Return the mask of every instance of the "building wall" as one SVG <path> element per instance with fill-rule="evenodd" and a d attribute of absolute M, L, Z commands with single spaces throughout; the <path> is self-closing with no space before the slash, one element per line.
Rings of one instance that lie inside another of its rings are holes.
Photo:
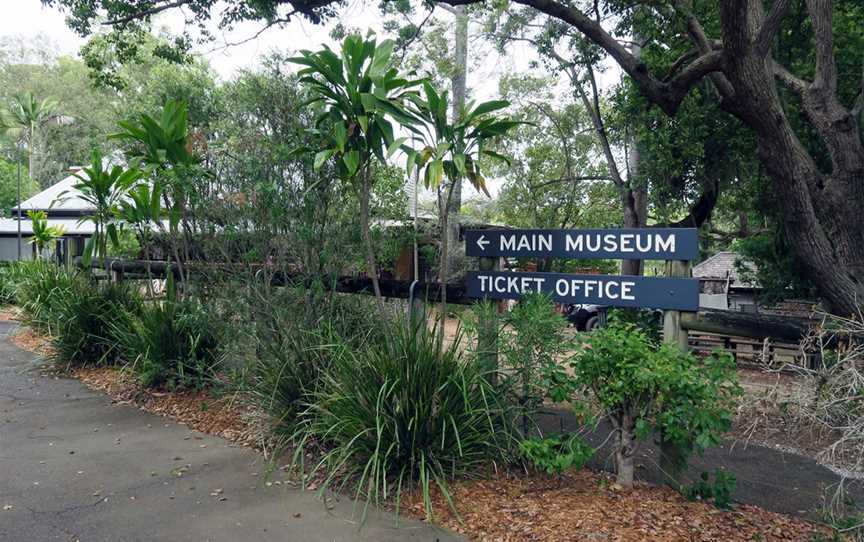
<path fill-rule="evenodd" d="M 0 261 L 9 262 L 18 260 L 17 243 L 17 237 L 0 237 Z M 21 255 L 22 259 L 27 260 L 32 259 L 32 249 L 31 245 L 27 243 L 27 239 L 25 236 L 22 240 Z"/>
<path fill-rule="evenodd" d="M 716 294 L 700 293 L 699 298 L 699 304 L 700 308 L 708 308 L 725 310 L 729 308 L 727 296 L 725 293 Z"/>

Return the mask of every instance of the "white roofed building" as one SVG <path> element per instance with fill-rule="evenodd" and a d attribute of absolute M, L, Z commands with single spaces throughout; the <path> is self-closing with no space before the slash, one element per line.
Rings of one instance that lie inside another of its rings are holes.
<path fill-rule="evenodd" d="M 20 223 L 21 241 L 21 259 L 32 259 L 35 255 L 35 249 L 29 242 L 32 232 L 32 222 L 27 216 L 27 211 L 43 211 L 47 214 L 49 225 L 62 227 L 64 232 L 53 252 L 62 258 L 81 255 L 85 242 L 94 232 L 94 225 L 88 221 L 80 220 L 93 212 L 93 207 L 81 198 L 73 186 L 79 181 L 75 174 L 80 174 L 81 168 L 72 168 L 64 179 L 29 198 L 21 202 L 21 219 Z M 18 259 L 18 233 L 19 229 L 18 208 L 14 207 L 10 218 L 0 218 L 0 261 L 13 261 Z"/>

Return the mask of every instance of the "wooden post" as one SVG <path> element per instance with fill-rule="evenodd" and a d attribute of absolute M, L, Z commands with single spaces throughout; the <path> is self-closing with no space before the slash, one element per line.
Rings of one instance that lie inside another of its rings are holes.
<path fill-rule="evenodd" d="M 681 349 L 686 351 L 688 347 L 688 337 L 687 330 L 682 327 L 682 311 L 674 310 L 665 310 L 663 322 L 663 339 L 666 343 L 678 345 Z M 666 261 L 666 276 L 672 278 L 690 278 L 690 261 Z"/>
<path fill-rule="evenodd" d="M 498 362 L 498 313 L 497 306 L 493 306 L 490 310 L 479 311 L 481 319 L 478 326 L 478 340 L 477 348 L 479 360 L 488 375 L 489 381 L 493 384 L 497 382 Z M 479 261 L 479 271 L 494 271 L 498 269 L 498 259 L 481 257 Z"/>
<path fill-rule="evenodd" d="M 687 456 L 685 451 L 666 442 L 661 432 L 659 445 L 660 449 L 660 469 L 666 484 L 679 491 L 683 483 L 681 478 L 686 462 Z M 688 351 L 688 330 L 681 326 L 683 321 L 692 317 L 692 313 L 688 313 L 677 310 L 665 310 L 663 321 L 663 341 L 668 344 L 676 345 L 684 351 Z M 667 261 L 665 269 L 667 277 L 684 278 L 689 278 L 691 274 L 690 261 Z"/>

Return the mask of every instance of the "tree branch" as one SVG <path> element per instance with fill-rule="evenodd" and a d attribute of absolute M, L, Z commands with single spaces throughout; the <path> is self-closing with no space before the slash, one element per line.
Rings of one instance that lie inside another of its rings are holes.
<path fill-rule="evenodd" d="M 765 18 L 757 36 L 755 46 L 758 55 L 764 55 L 768 53 L 772 39 L 779 30 L 784 16 L 788 7 L 789 0 L 775 0 L 770 11 Z"/>
<path fill-rule="evenodd" d="M 685 218 L 674 223 L 669 224 L 669 227 L 692 227 L 699 228 L 709 219 L 718 200 L 720 189 L 719 179 L 706 179 L 707 182 L 703 183 L 703 190 L 698 200 L 692 205 L 688 214 Z"/>
<path fill-rule="evenodd" d="M 721 69 L 719 55 L 704 55 L 711 52 L 710 40 L 705 40 L 708 45 L 707 51 L 703 51 L 703 55 L 710 58 L 698 63 L 697 69 L 688 71 L 686 76 L 680 79 L 676 78 L 668 82 L 663 82 L 652 76 L 643 62 L 632 55 L 628 49 L 602 28 L 601 24 L 578 9 L 552 0 L 514 0 L 518 3 L 532 8 L 571 25 L 608 53 L 635 82 L 645 96 L 672 116 L 689 90 L 703 75 Z M 478 0 L 442 0 L 451 5 L 475 4 Z"/>
<path fill-rule="evenodd" d="M 833 17 L 831 0 L 807 0 L 807 6 L 810 14 L 814 32 L 816 55 L 815 59 L 816 63 L 813 85 L 819 88 L 823 88 L 833 93 L 836 89 L 837 83 L 836 67 L 834 59 L 832 21 Z"/>
<path fill-rule="evenodd" d="M 589 175 L 585 176 L 571 176 L 550 180 L 531 186 L 532 189 L 538 189 L 555 184 L 564 183 L 573 183 L 582 181 L 591 180 L 614 181 L 612 177 L 604 175 Z"/>
<path fill-rule="evenodd" d="M 188 3 L 191 0 L 178 0 L 160 5 L 155 5 L 149 8 L 133 13 L 129 15 L 106 21 L 104 24 L 109 26 L 125 24 L 138 19 L 143 19 L 170 9 L 178 8 Z"/>
<path fill-rule="evenodd" d="M 714 40 L 709 39 L 702 25 L 683 0 L 674 0 L 675 10 L 684 15 L 686 20 L 688 33 L 691 39 L 703 55 L 707 55 L 715 50 Z M 721 96 L 728 98 L 735 94 L 731 84 L 725 76 L 721 73 L 711 74 L 711 80 Z"/>
<path fill-rule="evenodd" d="M 811 83 L 797 77 L 776 61 L 773 61 L 773 72 L 776 78 L 780 80 L 786 87 L 800 97 L 803 97 Z"/>

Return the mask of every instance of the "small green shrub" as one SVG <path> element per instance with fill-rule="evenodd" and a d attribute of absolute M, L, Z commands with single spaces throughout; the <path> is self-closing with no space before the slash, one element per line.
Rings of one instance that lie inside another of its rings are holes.
<path fill-rule="evenodd" d="M 734 364 L 730 357 L 713 356 L 705 360 L 700 360 L 672 345 L 655 343 L 641 330 L 631 324 L 612 324 L 591 333 L 583 347 L 573 358 L 571 364 L 576 388 L 592 397 L 616 430 L 616 462 L 619 484 L 629 488 L 633 479 L 633 458 L 640 442 L 653 433 L 659 435 L 662 445 L 673 446 L 677 454 L 675 469 L 680 469 L 693 451 L 700 452 L 719 441 L 720 434 L 729 428 L 734 397 L 739 393 Z"/>
<path fill-rule="evenodd" d="M 581 469 L 593 455 L 596 451 L 577 434 L 563 434 L 550 438 L 534 438 L 523 440 L 519 445 L 522 456 L 537 469 L 544 471 L 548 474 L 560 474 L 564 471 L 572 468 Z"/>
<path fill-rule="evenodd" d="M 141 298 L 129 283 L 95 283 L 84 279 L 72 283 L 65 296 L 57 299 L 53 308 L 56 312 L 56 322 L 51 331 L 51 343 L 54 348 L 54 355 L 57 362 L 73 365 L 96 364 L 112 364 L 119 361 L 120 353 L 113 335 L 115 322 L 140 312 L 142 304 Z"/>
<path fill-rule="evenodd" d="M 299 444 L 295 463 L 302 467 L 305 445 L 319 443 L 326 452 L 312 471 L 324 471 L 327 475 L 322 490 L 331 485 L 336 476 L 356 483 L 356 496 L 376 505 L 392 496 L 399 502 L 403 485 L 419 482 L 429 518 L 432 514 L 430 486 L 436 484 L 448 500 L 447 480 L 457 475 L 471 472 L 507 457 L 512 444 L 507 415 L 485 373 L 462 357 L 458 339 L 448 346 L 440 347 L 436 331 L 431 333 L 423 327 L 414 328 L 400 321 L 391 325 L 385 341 L 370 341 L 359 348 L 344 344 L 322 376 L 320 388 L 315 392 L 296 437 Z"/>
<path fill-rule="evenodd" d="M 563 334 L 568 324 L 561 315 L 555 312 L 553 303 L 549 297 L 541 294 L 531 294 L 523 297 L 512 309 L 501 318 L 502 325 L 498 335 L 498 343 L 500 351 L 501 383 L 511 401 L 516 405 L 522 420 L 522 437 L 528 437 L 537 411 L 547 398 L 557 403 L 568 399 L 573 386 L 561 359 L 568 343 Z"/>
<path fill-rule="evenodd" d="M 139 314 L 126 313 L 112 328 L 123 357 L 131 366 L 143 385 L 151 387 L 166 387 L 170 389 L 188 387 L 201 388 L 213 374 L 220 358 L 220 346 L 210 314 L 198 300 L 192 299 L 177 300 L 170 296 L 167 300 L 145 304 Z"/>
<path fill-rule="evenodd" d="M 731 509 L 732 503 L 732 493 L 736 487 L 737 481 L 735 475 L 718 468 L 714 472 L 714 479 L 712 483 L 708 472 L 702 472 L 699 480 L 686 489 L 685 494 L 689 500 L 693 500 L 712 501 L 717 508 L 725 510 Z"/>

